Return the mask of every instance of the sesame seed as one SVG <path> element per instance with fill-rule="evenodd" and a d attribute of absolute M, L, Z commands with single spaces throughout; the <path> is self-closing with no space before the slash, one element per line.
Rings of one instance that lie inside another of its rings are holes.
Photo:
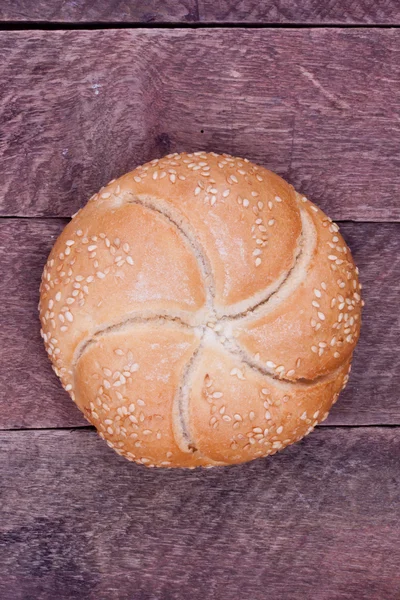
<path fill-rule="evenodd" d="M 295 374 L 295 370 L 292 369 L 287 372 L 287 376 L 290 377 L 294 375 Z"/>
<path fill-rule="evenodd" d="M 328 259 L 332 261 L 336 261 L 338 257 L 335 255 L 328 255 Z"/>
<path fill-rule="evenodd" d="M 260 257 L 256 258 L 255 262 L 255 266 L 257 267 L 260 266 L 262 261 Z"/>
<path fill-rule="evenodd" d="M 324 313 L 323 313 L 319 311 L 317 314 L 318 314 L 319 319 L 323 321 L 324 319 L 325 321 L 325 317 Z"/>
<path fill-rule="evenodd" d="M 281 434 L 283 430 L 283 426 L 279 426 L 276 431 L 277 434 Z"/>
<path fill-rule="evenodd" d="M 242 418 L 240 414 L 236 413 L 235 415 L 234 413 L 234 419 L 237 421 L 242 421 Z"/>
<path fill-rule="evenodd" d="M 221 392 L 214 392 L 212 395 L 212 397 L 217 399 L 223 397 L 223 393 Z"/>
<path fill-rule="evenodd" d="M 73 316 L 71 312 L 67 310 L 65 313 L 65 317 L 69 322 L 73 322 Z"/>
<path fill-rule="evenodd" d="M 274 369 L 276 365 L 275 364 L 275 363 L 271 361 L 267 361 L 266 364 L 267 367 L 273 369 Z"/>
<path fill-rule="evenodd" d="M 248 207 L 250 203 L 248 199 L 244 198 L 246 199 L 243 199 L 243 205 L 246 209 Z"/>
<path fill-rule="evenodd" d="M 223 198 L 224 197 L 225 198 L 229 196 L 230 192 L 230 190 L 228 189 L 226 190 L 222 193 Z"/>
<path fill-rule="evenodd" d="M 66 246 L 70 247 L 71 246 L 75 243 L 73 240 L 67 240 L 66 242 Z"/>
<path fill-rule="evenodd" d="M 314 293 L 317 298 L 321 298 L 322 294 L 321 294 L 320 290 L 319 290 L 316 288 L 314 288 Z"/>
<path fill-rule="evenodd" d="M 61 293 L 62 292 L 58 291 L 55 296 L 55 300 L 58 301 L 60 301 L 61 297 Z"/>
<path fill-rule="evenodd" d="M 111 195 L 111 193 L 107 192 L 106 192 L 102 194 L 101 195 L 100 197 L 104 199 L 106 199 L 110 197 Z"/>
<path fill-rule="evenodd" d="M 96 274 L 99 279 L 103 279 L 105 278 L 105 274 L 103 272 L 99 271 L 97 272 L 96 273 Z"/>
<path fill-rule="evenodd" d="M 268 409 L 265 413 L 265 415 L 264 415 L 266 420 L 269 421 L 267 420 L 271 420 L 272 416 L 271 418 L 271 414 L 269 410 Z"/>

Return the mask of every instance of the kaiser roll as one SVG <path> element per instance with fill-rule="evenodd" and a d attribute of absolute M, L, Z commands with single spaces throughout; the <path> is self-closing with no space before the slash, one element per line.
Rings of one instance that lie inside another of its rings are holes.
<path fill-rule="evenodd" d="M 358 272 L 337 225 L 318 208 L 277 175 L 244 159 L 209 152 L 172 154 L 139 167 L 103 188 L 72 219 L 55 243 L 43 272 L 39 305 L 43 339 L 57 376 L 85 416 L 118 454 L 149 467 L 195 467 L 239 463 L 272 454 L 304 437 L 324 419 L 347 381 L 353 351 L 359 337 L 361 302 Z"/>

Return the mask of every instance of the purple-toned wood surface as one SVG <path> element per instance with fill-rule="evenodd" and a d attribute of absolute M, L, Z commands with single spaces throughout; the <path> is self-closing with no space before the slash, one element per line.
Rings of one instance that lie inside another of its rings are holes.
<path fill-rule="evenodd" d="M 172 23 L 176 22 L 187 23 L 302 23 L 325 24 L 329 23 L 348 24 L 395 24 L 400 22 L 400 12 L 398 0 L 381 0 L 374 2 L 366 0 L 289 0 L 203 0 L 127 0 L 123 2 L 115 0 L 38 0 L 34 2 L 27 0 L 2 0 L 0 8 L 0 21 L 38 21 L 74 23 L 96 22 L 101 23 Z"/>
<path fill-rule="evenodd" d="M 0 558 L 0 600 L 290 600 L 400 600 L 400 462 L 400 319 L 400 180 L 400 30 L 396 28 L 206 28 L 204 23 L 400 24 L 400 6 L 398 0 L 163 0 L 37 0 L 3 0 L 0 4 L 0 27 L 14 20 L 22 31 L 0 31 Z M 339 223 L 359 267 L 366 302 L 361 339 L 355 355 L 350 382 L 326 422 L 303 441 L 270 458 L 231 468 L 187 472 L 139 468 L 116 455 L 95 435 L 53 375 L 39 335 L 37 310 L 39 278 L 52 244 L 72 213 L 107 181 L 152 158 L 183 149 L 206 149 L 246 156 L 283 175 Z M 187 28 L 101 29 L 100 23 L 146 24 L 171 22 Z M 73 23 L 98 23 L 98 28 L 75 30 Z"/>
<path fill-rule="evenodd" d="M 41 31 L 4 32 L 0 40 L 0 121 L 2 125 L 1 150 L 2 154 L 0 215 L 41 216 L 69 216 L 103 184 L 144 161 L 177 150 L 206 149 L 246 156 L 281 174 L 320 205 L 332 218 L 375 221 L 400 220 L 400 32 L 396 29 L 163 30 Z"/>
<path fill-rule="evenodd" d="M 397 0 L 381 0 L 374 2 L 367 0 L 262 0 L 199 0 L 200 17 L 203 21 L 211 23 L 289 23 L 298 24 L 303 23 L 326 24 L 371 24 L 382 23 L 395 24 L 400 22 L 400 7 Z"/>
<path fill-rule="evenodd" d="M 40 337 L 37 310 L 39 283 L 42 269 L 52 245 L 67 221 L 58 219 L 0 219 L 0 238 L 2 242 L 0 253 L 0 272 L 4 275 L 0 281 L 0 309 L 2 313 L 0 335 L 0 398 L 1 402 L 0 429 L 81 426 L 87 423 L 62 388 L 52 371 Z M 400 424 L 400 407 L 398 395 L 400 387 L 400 323 L 398 305 L 400 290 L 400 224 L 343 223 L 342 231 L 352 250 L 359 268 L 366 304 L 363 316 L 362 336 L 356 352 L 352 374 L 349 383 L 325 425 L 379 424 Z"/>
<path fill-rule="evenodd" d="M 22 22 L 27 21 L 76 23 L 81 22 L 114 23 L 120 22 L 127 23 L 190 23 L 199 21 L 198 0 L 95 0 L 37 0 L 33 2 L 29 0 L 2 0 L 0 7 L 0 21 L 13 21 Z M 388 15 L 388 6 L 381 13 Z"/>
<path fill-rule="evenodd" d="M 47 432 L 0 432 L 1 475 L 0 596 L 3 600 L 53 599 L 118 600 L 236 600 L 240 599 L 263 600 L 397 600 L 400 596 L 400 562 L 399 475 L 400 429 L 385 428 L 322 429 L 274 457 L 242 466 L 189 472 L 158 470 L 135 466 L 115 454 L 90 430 Z"/>

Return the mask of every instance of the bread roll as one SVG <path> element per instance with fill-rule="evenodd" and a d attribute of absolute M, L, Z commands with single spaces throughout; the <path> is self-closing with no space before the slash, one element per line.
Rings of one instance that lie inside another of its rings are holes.
<path fill-rule="evenodd" d="M 148 467 L 186 467 L 228 465 L 270 455 L 307 435 L 324 418 L 348 379 L 352 354 L 360 333 L 361 298 L 358 271 L 336 224 L 279 176 L 244 159 L 212 153 L 199 152 L 170 155 L 147 163 L 101 189 L 72 219 L 54 245 L 43 272 L 39 304 L 43 338 L 55 372 L 81 411 L 117 453 Z"/>

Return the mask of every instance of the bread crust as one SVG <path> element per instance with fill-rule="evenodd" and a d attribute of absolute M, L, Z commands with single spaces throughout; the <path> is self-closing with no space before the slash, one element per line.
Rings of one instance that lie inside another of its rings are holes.
<path fill-rule="evenodd" d="M 43 272 L 39 306 L 43 340 L 54 368 L 63 385 L 90 422 L 118 453 L 147 466 L 176 467 L 210 466 L 240 462 L 271 454 L 306 435 L 325 416 L 347 380 L 352 354 L 359 336 L 362 304 L 357 269 L 336 224 L 277 175 L 242 158 L 201 152 L 170 155 L 142 166 L 105 186 L 76 214 L 55 243 Z"/>

